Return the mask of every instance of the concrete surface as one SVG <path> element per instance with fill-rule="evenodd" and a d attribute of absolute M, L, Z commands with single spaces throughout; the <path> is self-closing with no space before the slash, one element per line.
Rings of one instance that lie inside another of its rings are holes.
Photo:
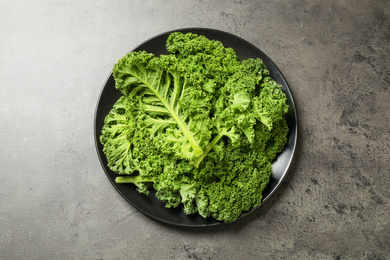
<path fill-rule="evenodd" d="M 380 259 L 390 259 L 390 137 L 389 109 L 390 99 L 390 1 L 330 0 L 257 1 L 253 0 L 189 1 L 175 0 L 91 1 L 40 0 L 32 1 L 0 1 L 0 159 L 0 259 Z M 298 150 L 295 162 L 288 177 L 276 195 L 262 209 L 243 221 L 228 226 L 196 230 L 164 226 L 144 216 L 126 202 L 109 183 L 98 161 L 93 141 L 93 122 L 95 105 L 102 86 L 113 64 L 132 48 L 155 34 L 182 27 L 210 27 L 233 33 L 253 43 L 271 57 L 287 78 L 297 103 L 300 129 Z"/>

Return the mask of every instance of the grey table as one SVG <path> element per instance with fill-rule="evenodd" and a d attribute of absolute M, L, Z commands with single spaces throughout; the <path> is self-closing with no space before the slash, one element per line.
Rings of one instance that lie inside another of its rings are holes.
<path fill-rule="evenodd" d="M 0 259 L 390 259 L 390 157 L 390 107 L 390 2 L 386 0 L 360 1 L 344 0 L 282 1 L 228 0 L 168 1 L 90 1 L 0 1 L 0 3 L 0 244 Z M 184 27 L 207 27 L 229 32 L 248 40 L 270 56 L 287 78 L 297 104 L 300 130 L 297 154 L 290 173 L 276 195 L 257 212 L 244 220 L 227 226 L 204 229 L 175 228 L 160 224 L 138 212 L 119 195 L 107 179 L 97 157 L 93 136 L 94 111 L 100 90 L 114 63 L 136 45 L 159 33 Z"/>

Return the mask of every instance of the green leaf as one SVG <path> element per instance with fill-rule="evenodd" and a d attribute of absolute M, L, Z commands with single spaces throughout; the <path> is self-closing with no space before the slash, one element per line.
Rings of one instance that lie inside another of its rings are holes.
<path fill-rule="evenodd" d="M 253 115 L 260 121 L 267 126 L 269 130 L 272 130 L 273 124 L 283 118 L 284 114 L 286 114 L 288 110 L 288 106 L 286 102 L 287 98 L 281 89 L 281 86 L 275 82 L 271 77 L 266 77 L 264 81 L 260 86 L 260 95 L 252 99 L 253 108 Z"/>
<path fill-rule="evenodd" d="M 116 103 L 105 119 L 105 123 L 102 129 L 102 133 L 100 137 L 100 141 L 103 146 L 103 151 L 106 155 L 108 163 L 108 167 L 115 172 L 122 174 L 132 174 L 138 167 L 138 160 L 133 158 L 132 153 L 132 142 L 128 139 L 128 135 L 132 132 L 134 123 L 133 119 L 128 117 L 127 111 L 132 107 L 130 102 L 125 97 L 121 97 Z"/>
<path fill-rule="evenodd" d="M 185 80 L 178 71 L 169 68 L 169 59 L 157 58 L 145 52 L 132 52 L 127 55 L 114 66 L 113 74 L 116 81 L 116 88 L 120 90 L 123 94 L 133 96 L 138 95 L 142 95 L 144 104 L 140 107 L 146 113 L 155 121 L 149 120 L 147 125 L 151 126 L 152 134 L 165 125 L 162 121 L 168 120 L 162 117 L 157 117 L 158 115 L 165 114 L 169 115 L 169 125 L 173 120 L 192 147 L 194 156 L 200 156 L 203 152 L 202 148 L 189 128 L 188 122 L 188 115 L 180 109 L 180 99 L 185 93 Z"/>

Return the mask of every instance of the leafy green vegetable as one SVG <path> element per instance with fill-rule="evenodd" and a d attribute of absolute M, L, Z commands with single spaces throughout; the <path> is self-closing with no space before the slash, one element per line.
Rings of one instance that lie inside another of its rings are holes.
<path fill-rule="evenodd" d="M 245 212 L 261 204 L 262 192 L 268 183 L 272 170 L 271 163 L 287 142 L 288 129 L 284 116 L 287 112 L 286 97 L 281 88 L 270 76 L 261 59 L 248 59 L 240 62 L 234 50 L 223 46 L 221 42 L 208 39 L 204 36 L 188 33 L 174 32 L 168 37 L 166 47 L 170 54 L 158 56 L 144 51 L 129 53 L 116 63 L 113 70 L 115 85 L 122 95 L 105 119 L 100 140 L 108 161 L 108 167 L 119 175 L 116 179 L 116 183 L 131 183 L 137 186 L 138 191 L 147 195 L 151 189 L 155 189 L 157 198 L 165 202 L 166 207 L 177 207 L 182 204 L 185 214 L 197 213 L 206 218 L 211 216 L 220 221 L 232 222 Z"/>

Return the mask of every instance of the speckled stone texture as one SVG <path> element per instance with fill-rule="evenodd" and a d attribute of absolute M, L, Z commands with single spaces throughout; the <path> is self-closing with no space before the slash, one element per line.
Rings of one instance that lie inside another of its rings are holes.
<path fill-rule="evenodd" d="M 285 259 L 390 259 L 390 110 L 390 0 L 268 1 L 258 0 L 218 1 L 148 0 L 118 1 L 26 1 L 0 1 L 0 159 L 0 259 Z M 233 33 L 255 44 L 275 62 L 289 83 L 297 105 L 300 131 L 296 158 L 289 174 L 275 196 L 255 213 L 233 224 L 204 229 L 175 228 L 157 223 L 137 211 L 120 196 L 108 181 L 97 158 L 93 136 L 94 111 L 100 90 L 114 63 L 133 47 L 159 33 L 182 27 L 209 27 Z"/>

